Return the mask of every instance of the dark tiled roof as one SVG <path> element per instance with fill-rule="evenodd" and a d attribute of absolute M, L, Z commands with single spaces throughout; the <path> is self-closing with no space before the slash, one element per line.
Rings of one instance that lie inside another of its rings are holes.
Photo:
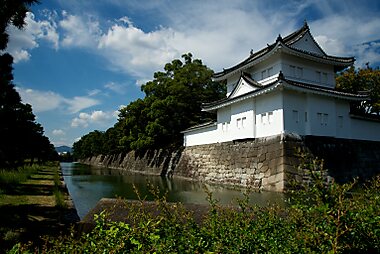
<path fill-rule="evenodd" d="M 346 93 L 325 87 L 317 86 L 305 83 L 289 80 L 284 78 L 283 74 L 280 72 L 278 79 L 271 83 L 264 86 L 254 91 L 231 98 L 230 97 L 210 103 L 206 103 L 202 105 L 203 111 L 211 111 L 221 107 L 229 105 L 239 101 L 258 96 L 261 94 L 269 92 L 280 87 L 284 87 L 288 89 L 295 90 L 302 90 L 300 91 L 315 93 L 323 95 L 331 96 L 343 99 L 350 100 L 363 100 L 368 99 L 368 95 Z"/>
<path fill-rule="evenodd" d="M 309 84 L 301 82 L 294 81 L 286 79 L 284 79 L 286 83 L 285 82 L 285 87 L 291 88 L 287 85 L 293 86 L 292 87 L 304 89 L 311 91 L 321 92 L 321 93 L 333 95 L 333 96 L 344 97 L 347 99 L 351 98 L 354 99 L 363 100 L 368 99 L 368 95 L 362 94 L 355 94 L 343 92 L 330 88 L 319 86 Z"/>
<path fill-rule="evenodd" d="M 223 76 L 241 68 L 258 59 L 270 52 L 277 46 L 280 45 L 287 47 L 287 48 L 296 52 L 325 60 L 335 62 L 337 65 L 346 67 L 353 64 L 355 60 L 353 57 L 342 57 L 330 56 L 326 54 L 314 39 L 312 35 L 311 37 L 321 51 L 322 55 L 306 51 L 301 50 L 291 46 L 301 39 L 306 33 L 310 33 L 310 29 L 306 22 L 305 22 L 303 26 L 298 30 L 283 38 L 282 38 L 280 34 L 277 38 L 275 43 L 269 45 L 265 48 L 254 53 L 253 53 L 247 58 L 233 67 L 227 69 L 223 69 L 223 71 L 215 73 L 213 77 L 216 79 L 222 80 Z"/>
<path fill-rule="evenodd" d="M 194 131 L 192 130 L 200 129 L 208 127 L 215 126 L 216 124 L 216 122 L 210 121 L 208 122 L 203 123 L 193 126 L 192 126 L 189 128 L 183 131 L 181 131 L 181 133 L 185 133 L 189 131 Z"/>
<path fill-rule="evenodd" d="M 202 107 L 204 111 L 212 110 L 213 107 L 225 104 L 225 103 L 230 104 L 237 101 L 244 100 L 246 96 L 247 97 L 252 97 L 259 94 L 265 90 L 269 89 L 273 87 L 278 83 L 278 80 L 276 80 L 276 81 L 261 87 L 261 88 L 258 89 L 232 98 L 228 97 L 214 102 L 206 103 L 202 104 Z"/>

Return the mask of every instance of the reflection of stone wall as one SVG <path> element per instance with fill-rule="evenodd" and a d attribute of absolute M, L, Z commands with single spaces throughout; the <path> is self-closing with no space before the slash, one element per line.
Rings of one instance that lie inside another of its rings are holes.
<path fill-rule="evenodd" d="M 120 170 L 121 175 L 124 172 L 137 172 L 149 174 L 168 176 L 172 175 L 190 178 L 196 180 L 223 184 L 244 186 L 251 185 L 257 189 L 277 191 L 284 191 L 288 186 L 290 181 L 294 179 L 298 181 L 308 181 L 308 175 L 297 170 L 298 160 L 295 154 L 298 147 L 310 152 L 315 156 L 324 159 L 328 174 L 337 180 L 347 181 L 356 176 L 366 179 L 380 173 L 380 142 L 363 141 L 311 136 L 302 137 L 290 134 L 281 135 L 251 140 L 245 140 L 187 147 L 182 151 L 169 152 L 164 150 L 154 151 L 149 151 L 143 154 L 138 154 L 133 151 L 129 153 L 105 156 L 99 155 L 80 162 L 87 164 Z"/>

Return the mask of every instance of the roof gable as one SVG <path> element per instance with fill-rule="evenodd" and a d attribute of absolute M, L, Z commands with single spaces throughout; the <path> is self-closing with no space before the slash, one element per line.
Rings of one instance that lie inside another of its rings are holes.
<path fill-rule="evenodd" d="M 247 93 L 252 92 L 262 87 L 261 86 L 261 85 L 252 79 L 249 74 L 245 73 L 242 73 L 234 89 L 233 89 L 228 97 L 229 98 L 233 98 Z"/>
<path fill-rule="evenodd" d="M 289 45 L 290 46 L 299 50 L 308 52 L 323 56 L 326 55 L 325 53 L 317 43 L 312 36 L 309 31 L 307 33 L 303 34 L 303 35 L 300 39 Z"/>

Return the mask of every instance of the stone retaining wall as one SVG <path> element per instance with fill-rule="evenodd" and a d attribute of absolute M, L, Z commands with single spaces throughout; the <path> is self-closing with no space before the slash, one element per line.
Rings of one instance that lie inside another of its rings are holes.
<path fill-rule="evenodd" d="M 300 149 L 310 152 L 314 156 L 324 159 L 329 175 L 339 181 L 347 181 L 356 176 L 367 179 L 380 173 L 380 142 L 363 141 L 310 136 L 302 137 L 291 134 L 284 134 L 251 140 L 245 140 L 187 147 L 182 150 L 171 152 L 163 150 L 155 151 L 149 151 L 143 154 L 138 154 L 133 151 L 129 153 L 105 156 L 99 155 L 80 162 L 87 164 L 115 169 L 125 172 L 135 172 L 165 176 L 177 176 L 190 178 L 196 180 L 221 184 L 245 186 L 250 185 L 257 189 L 276 191 L 285 191 L 292 180 L 301 181 L 309 181 L 308 175 L 297 167 L 299 163 L 296 151 Z"/>
<path fill-rule="evenodd" d="M 152 151 L 148 151 L 144 153 L 137 153 L 134 151 L 127 153 L 123 153 L 112 155 L 100 155 L 91 157 L 84 160 L 79 160 L 80 163 L 86 164 L 99 167 L 104 167 L 117 170 L 128 172 L 135 172 L 144 174 L 155 175 L 159 175 L 166 176 L 171 174 L 175 167 L 178 161 L 181 154 L 181 150 L 175 151 L 174 152 L 163 150 L 154 150 Z"/>
<path fill-rule="evenodd" d="M 245 186 L 249 184 L 254 186 L 254 188 L 278 191 L 282 191 L 284 187 L 285 169 L 289 166 L 285 157 L 285 143 L 287 142 L 283 135 L 264 138 L 221 143 L 186 147 L 176 168 L 173 175 L 179 175 L 210 182 L 233 185 Z"/>

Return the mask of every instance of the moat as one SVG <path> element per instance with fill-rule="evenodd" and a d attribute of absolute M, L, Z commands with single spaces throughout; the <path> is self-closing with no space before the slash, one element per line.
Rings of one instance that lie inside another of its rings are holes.
<path fill-rule="evenodd" d="M 98 202 L 102 198 L 112 198 L 119 197 L 133 200 L 138 199 L 133 186 L 138 190 L 140 197 L 146 200 L 154 200 L 154 196 L 150 191 L 149 185 L 159 189 L 162 194 L 166 193 L 168 202 L 176 202 L 200 204 L 208 204 L 207 195 L 204 188 L 206 188 L 213 193 L 213 197 L 219 200 L 221 204 L 236 204 L 236 198 L 243 198 L 244 189 L 233 189 L 218 185 L 211 185 L 199 182 L 176 178 L 169 179 L 156 176 L 152 176 L 137 174 L 119 175 L 118 170 L 112 170 L 105 168 L 97 168 L 75 163 L 61 163 L 62 173 L 66 184 L 79 216 L 82 219 Z M 261 206 L 266 206 L 268 202 L 282 204 L 284 203 L 284 197 L 282 193 L 267 192 L 253 193 L 249 194 L 251 203 Z"/>

